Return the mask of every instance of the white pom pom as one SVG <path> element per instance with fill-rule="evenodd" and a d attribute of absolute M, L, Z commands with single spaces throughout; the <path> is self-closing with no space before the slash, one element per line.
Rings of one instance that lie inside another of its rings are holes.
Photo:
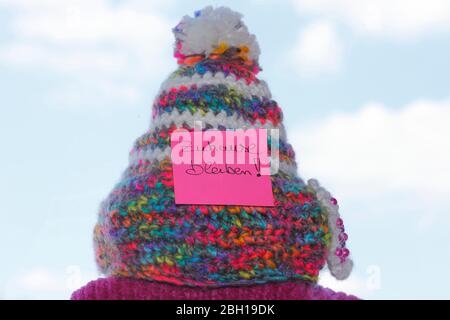
<path fill-rule="evenodd" d="M 353 268 L 353 262 L 351 259 L 347 259 L 344 263 L 339 262 L 336 258 L 336 260 L 332 262 L 329 259 L 328 263 L 328 267 L 330 271 L 331 274 L 338 280 L 346 280 L 351 273 Z"/>
<path fill-rule="evenodd" d="M 241 19 L 242 15 L 226 7 L 213 8 L 211 5 L 199 11 L 196 11 L 195 17 L 184 16 L 180 23 L 173 29 L 176 39 L 182 43 L 182 47 L 177 49 L 184 55 L 203 54 L 208 55 L 223 43 L 231 47 L 240 47 L 245 46 L 249 49 L 248 54 L 248 58 L 252 60 L 258 60 L 260 52 L 259 46 L 254 35 L 249 33 L 247 28 Z"/>

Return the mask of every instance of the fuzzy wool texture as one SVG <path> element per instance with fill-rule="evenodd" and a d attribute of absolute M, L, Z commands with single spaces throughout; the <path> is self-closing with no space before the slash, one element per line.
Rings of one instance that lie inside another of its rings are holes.
<path fill-rule="evenodd" d="M 238 47 L 243 45 L 249 48 L 249 58 L 257 61 L 260 54 L 260 49 L 255 36 L 249 32 L 246 26 L 242 21 L 242 15 L 226 7 L 213 8 L 211 5 L 205 8 L 196 12 L 194 17 L 185 15 L 179 24 L 173 31 L 176 38 L 183 44 L 180 52 L 186 55 L 201 54 L 208 55 L 222 43 L 226 43 L 230 46 Z"/>
<path fill-rule="evenodd" d="M 241 287 L 232 287 L 212 289 L 194 288 L 173 285 L 169 284 L 122 278 L 108 277 L 110 278 L 102 278 L 90 282 L 85 286 L 74 292 L 71 297 L 72 300 L 358 300 L 357 296 L 349 295 L 316 285 L 312 285 L 302 282 L 271 283 L 267 284 Z"/>
<path fill-rule="evenodd" d="M 260 291 L 269 296 L 271 288 L 297 290 L 290 296 L 294 299 L 309 299 L 312 291 L 330 298 L 335 296 L 317 285 L 320 272 L 327 263 L 332 276 L 344 280 L 351 272 L 353 263 L 346 245 L 347 237 L 338 209 L 337 200 L 315 180 L 305 183 L 299 174 L 294 150 L 288 139 L 283 122 L 283 112 L 272 96 L 266 82 L 257 77 L 259 48 L 253 35 L 249 34 L 239 15 L 229 9 L 208 7 L 197 12 L 194 18 L 184 17 L 174 31 L 177 42 L 177 50 L 193 50 L 176 53 L 198 55 L 194 57 L 176 56 L 179 66 L 161 86 L 152 106 L 152 121 L 147 131 L 137 138 L 130 152 L 129 162 L 120 179 L 101 206 L 94 232 L 94 244 L 98 269 L 112 280 L 99 280 L 82 290 L 92 296 L 89 290 L 102 290 L 110 294 L 123 292 L 123 284 L 127 283 L 145 291 L 144 298 L 157 298 L 150 293 L 176 288 L 197 297 L 202 295 L 197 292 L 235 292 L 232 287 L 243 286 L 237 290 L 244 297 L 249 292 Z M 201 121 L 205 130 L 220 130 L 254 128 L 278 129 L 280 134 L 278 144 L 279 170 L 271 176 L 274 203 L 273 207 L 229 205 L 183 205 L 175 203 L 170 141 L 172 131 L 179 129 L 193 130 L 194 121 Z"/>
<path fill-rule="evenodd" d="M 307 184 L 315 190 L 322 207 L 328 212 L 328 222 L 331 233 L 331 243 L 329 246 L 329 251 L 327 260 L 328 268 L 334 277 L 339 280 L 345 280 L 350 275 L 353 268 L 353 262 L 349 257 L 343 261 L 334 253 L 340 246 L 345 247 L 345 241 L 339 240 L 340 230 L 337 221 L 340 217 L 338 205 L 333 203 L 331 194 L 326 189 L 322 187 L 316 179 L 310 179 Z"/>
<path fill-rule="evenodd" d="M 222 72 L 211 73 L 213 72 L 207 72 L 201 75 L 197 73 L 192 76 L 181 77 L 174 75 L 163 82 L 159 91 L 158 95 L 175 87 L 176 88 L 183 86 L 189 87 L 195 84 L 198 86 L 207 85 L 217 85 L 221 84 L 238 91 L 248 98 L 254 96 L 271 98 L 271 94 L 266 82 L 262 80 L 258 83 L 253 83 L 247 84 L 244 78 L 236 79 L 235 74 L 230 74 L 226 75 Z"/>

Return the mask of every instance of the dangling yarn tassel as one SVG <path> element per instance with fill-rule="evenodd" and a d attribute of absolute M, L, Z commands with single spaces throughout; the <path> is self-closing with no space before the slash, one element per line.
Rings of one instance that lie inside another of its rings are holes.
<path fill-rule="evenodd" d="M 339 213 L 339 207 L 336 199 L 332 197 L 330 193 L 324 188 L 319 185 L 318 181 L 314 179 L 309 179 L 307 185 L 315 191 L 321 206 L 328 214 L 328 224 L 331 236 L 327 260 L 328 267 L 332 275 L 339 280 L 345 280 L 350 274 L 353 267 L 353 262 L 350 258 L 350 252 L 345 246 L 348 236 L 345 232 L 343 221 Z"/>

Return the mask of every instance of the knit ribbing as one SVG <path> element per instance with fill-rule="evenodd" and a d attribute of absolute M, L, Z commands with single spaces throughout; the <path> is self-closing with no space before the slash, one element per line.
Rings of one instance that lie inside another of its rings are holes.
<path fill-rule="evenodd" d="M 203 288 L 195 288 L 179 286 L 169 284 L 124 278 L 108 277 L 110 278 L 103 278 L 90 282 L 85 286 L 74 292 L 71 297 L 72 300 L 357 300 L 357 297 L 328 289 L 322 287 L 318 285 L 312 285 L 299 281 L 294 282 L 272 283 L 240 287 L 229 287 L 209 289 Z"/>

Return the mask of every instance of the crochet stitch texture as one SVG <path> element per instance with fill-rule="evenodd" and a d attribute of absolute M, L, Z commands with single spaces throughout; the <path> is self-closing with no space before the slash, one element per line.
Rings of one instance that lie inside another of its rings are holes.
<path fill-rule="evenodd" d="M 130 162 L 120 181 L 102 203 L 94 233 L 96 260 L 100 270 L 106 275 L 167 282 L 178 285 L 213 287 L 254 284 L 297 279 L 315 283 L 321 270 L 327 262 L 331 272 L 337 279 L 345 279 L 349 274 L 353 265 L 345 244 L 347 239 L 342 220 L 339 216 L 337 201 L 313 179 L 305 183 L 298 175 L 293 148 L 287 141 L 281 109 L 272 98 L 266 83 L 257 77 L 260 68 L 258 63 L 259 47 L 254 36 L 250 34 L 241 20 L 241 15 L 226 8 L 208 7 L 195 13 L 195 17 L 184 17 L 174 30 L 176 41 L 174 54 L 180 67 L 163 83 L 153 104 L 151 127 L 135 142 L 130 154 Z M 174 185 L 170 155 L 170 135 L 177 127 L 192 130 L 195 120 L 201 120 L 206 129 L 222 130 L 244 128 L 275 128 L 280 130 L 280 169 L 271 178 L 275 207 L 263 207 L 219 205 L 176 205 L 174 199 Z"/>

